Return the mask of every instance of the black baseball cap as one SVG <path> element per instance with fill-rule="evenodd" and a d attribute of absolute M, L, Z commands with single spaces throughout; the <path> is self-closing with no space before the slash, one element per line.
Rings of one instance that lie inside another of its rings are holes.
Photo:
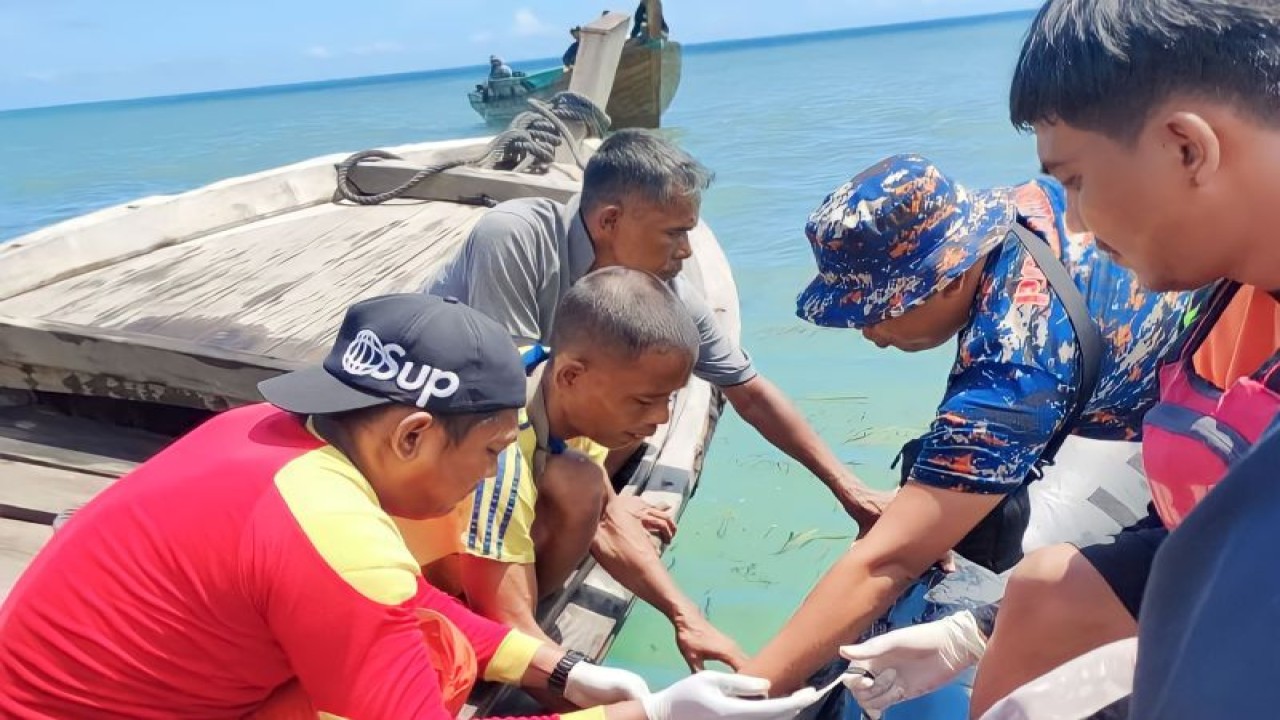
<path fill-rule="evenodd" d="M 329 414 L 393 403 L 417 407 L 439 414 L 479 413 L 522 407 L 526 399 L 526 376 L 516 346 L 508 333 L 494 321 L 454 299 L 415 293 L 381 296 L 362 301 L 348 308 L 334 345 L 322 365 L 285 374 L 259 383 L 259 390 L 267 401 L 285 410 L 306 415 Z"/>

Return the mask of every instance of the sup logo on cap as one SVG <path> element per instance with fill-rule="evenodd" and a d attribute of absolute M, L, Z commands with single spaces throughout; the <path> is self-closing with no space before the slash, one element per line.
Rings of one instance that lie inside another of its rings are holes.
<path fill-rule="evenodd" d="M 362 329 L 348 345 L 341 359 L 342 370 L 350 375 L 384 381 L 394 380 L 397 387 L 408 392 L 421 391 L 415 404 L 425 408 L 432 397 L 448 398 L 457 392 L 461 383 L 459 376 L 451 371 L 434 368 L 429 365 L 415 365 L 413 361 L 401 362 L 405 355 L 405 349 L 396 343 L 384 343 L 372 330 Z"/>
<path fill-rule="evenodd" d="M 493 320 L 457 301 L 414 293 L 382 296 L 362 301 L 349 308 L 333 345 L 322 364 L 267 380 L 258 386 L 266 399 L 279 407 L 300 414 L 331 414 L 392 403 L 414 406 L 436 414 L 478 413 L 523 407 L 527 383 L 518 352 L 509 334 Z"/>

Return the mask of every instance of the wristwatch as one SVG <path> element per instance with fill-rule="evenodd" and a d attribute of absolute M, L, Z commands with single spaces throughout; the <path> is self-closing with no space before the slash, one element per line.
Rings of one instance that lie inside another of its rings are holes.
<path fill-rule="evenodd" d="M 549 677 L 547 683 L 549 689 L 562 696 L 564 695 L 569 672 L 578 664 L 587 660 L 586 655 L 576 650 L 568 650 L 559 661 Z"/>

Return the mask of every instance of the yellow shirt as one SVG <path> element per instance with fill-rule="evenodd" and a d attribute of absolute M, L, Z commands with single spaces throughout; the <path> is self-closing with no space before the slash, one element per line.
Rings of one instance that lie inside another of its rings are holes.
<path fill-rule="evenodd" d="M 480 484 L 469 499 L 465 500 L 449 516 L 420 521 L 412 521 L 396 518 L 396 523 L 415 557 L 423 567 L 453 554 L 464 553 L 506 563 L 530 564 L 536 561 L 532 532 L 538 494 L 537 479 L 534 475 L 532 459 L 537 448 L 537 435 L 526 408 L 519 413 L 519 433 L 517 441 L 507 448 L 499 458 L 497 473 Z M 566 443 L 603 468 L 609 449 L 582 436 Z"/>

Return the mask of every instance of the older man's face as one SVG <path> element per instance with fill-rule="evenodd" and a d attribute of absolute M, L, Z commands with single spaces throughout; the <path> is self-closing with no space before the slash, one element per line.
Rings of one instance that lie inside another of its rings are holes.
<path fill-rule="evenodd" d="M 665 280 L 673 278 L 680 272 L 684 260 L 692 255 L 689 234 L 698 223 L 700 200 L 695 197 L 682 197 L 662 205 L 636 196 L 630 196 L 617 205 L 601 237 L 595 238 L 607 246 L 605 254 L 613 264 L 651 273 Z"/>

